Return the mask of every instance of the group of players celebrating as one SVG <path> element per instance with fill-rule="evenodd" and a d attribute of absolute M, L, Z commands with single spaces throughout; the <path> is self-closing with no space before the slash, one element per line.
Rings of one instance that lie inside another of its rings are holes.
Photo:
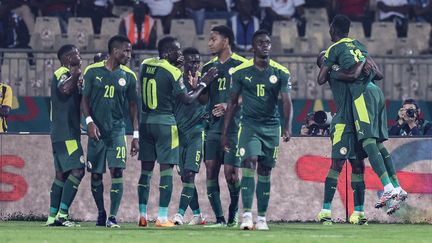
<path fill-rule="evenodd" d="M 50 212 L 46 226 L 77 226 L 69 218 L 69 208 L 74 199 L 86 167 L 91 174 L 91 189 L 98 211 L 97 226 L 120 228 L 116 218 L 123 192 L 123 174 L 127 158 L 125 131 L 125 117 L 129 115 L 134 131 L 129 153 L 141 160 L 141 174 L 137 184 L 140 227 L 148 227 L 147 209 L 150 193 L 150 181 L 156 160 L 160 167 L 159 206 L 155 227 L 172 227 L 183 224 L 185 212 L 189 206 L 194 214 L 188 225 L 206 224 L 200 210 L 194 176 L 199 172 L 201 161 L 206 164 L 206 181 L 208 198 L 217 221 L 205 227 L 238 227 L 239 197 L 242 196 L 243 212 L 240 229 L 268 230 L 266 215 L 270 196 L 271 172 L 276 164 L 280 141 L 289 142 L 291 134 L 292 111 L 290 74 L 287 68 L 270 59 L 271 43 L 270 34 L 264 30 L 257 30 L 253 36 L 253 58 L 248 60 L 233 52 L 234 34 L 228 26 L 214 26 L 210 33 L 209 48 L 214 57 L 200 69 L 201 57 L 198 51 L 191 47 L 182 50 L 178 41 L 169 35 L 158 41 L 158 57 L 146 59 L 141 64 L 138 76 L 126 66 L 131 57 L 131 44 L 127 37 L 116 35 L 108 41 L 108 59 L 89 65 L 82 74 L 79 50 L 74 45 L 63 45 L 57 53 L 62 66 L 54 72 L 51 91 L 52 117 L 51 137 L 56 174 L 50 193 Z M 326 179 L 323 208 L 317 218 L 326 224 L 331 223 L 331 203 L 340 171 L 345 161 L 349 160 L 353 166 L 352 185 L 354 192 L 355 210 L 349 221 L 358 225 L 367 223 L 363 210 L 364 194 L 364 158 L 368 157 L 373 168 L 383 183 L 384 192 L 376 206 L 378 208 L 390 204 L 388 214 L 398 210 L 401 202 L 407 198 L 406 192 L 400 188 L 390 156 L 382 142 L 387 139 L 386 114 L 383 94 L 373 81 L 382 78 L 380 71 L 361 43 L 348 37 L 350 22 L 346 16 L 336 16 L 331 24 L 330 33 L 334 44 L 319 56 L 317 62 L 320 68 L 318 83 L 330 82 L 337 108 L 332 128 L 332 164 Z M 173 186 L 173 168 L 176 164 L 183 184 L 178 211 L 171 220 L 167 217 Z M 227 221 L 224 216 L 220 195 L 219 174 L 222 163 L 230 197 Z M 110 210 L 107 216 L 104 204 L 102 179 L 108 165 L 111 175 Z M 81 106 L 87 123 L 88 143 L 86 160 L 80 142 L 80 120 Z M 139 122 L 137 100 L 137 81 L 140 82 L 142 109 Z M 252 212 L 254 193 L 256 193 L 258 214 L 254 223 Z M 278 98 L 282 100 L 283 120 L 282 129 L 278 109 Z"/>

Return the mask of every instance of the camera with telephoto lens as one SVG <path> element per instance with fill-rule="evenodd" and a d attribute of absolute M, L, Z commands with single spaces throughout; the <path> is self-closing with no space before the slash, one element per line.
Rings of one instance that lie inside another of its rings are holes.
<path fill-rule="evenodd" d="M 330 112 L 320 111 L 316 111 L 311 117 L 311 121 L 314 121 L 308 126 L 309 132 L 308 130 L 308 135 L 314 136 L 321 135 L 326 135 L 329 133 L 329 129 L 332 119 L 331 113 Z"/>
<path fill-rule="evenodd" d="M 406 111 L 407 116 L 411 118 L 414 118 L 417 112 L 416 109 L 412 108 L 408 109 Z"/>

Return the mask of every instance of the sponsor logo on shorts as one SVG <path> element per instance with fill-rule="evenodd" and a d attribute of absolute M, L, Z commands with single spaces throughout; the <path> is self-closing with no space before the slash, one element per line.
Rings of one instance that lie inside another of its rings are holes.
<path fill-rule="evenodd" d="M 347 154 L 347 148 L 346 147 L 342 147 L 340 150 L 340 154 L 345 155 Z"/>
<path fill-rule="evenodd" d="M 80 157 L 80 161 L 83 165 L 85 163 L 85 159 L 83 155 L 81 155 Z"/>
<path fill-rule="evenodd" d="M 120 78 L 118 81 L 118 84 L 121 86 L 125 86 L 126 84 L 126 80 L 124 78 Z"/>
<path fill-rule="evenodd" d="M 275 84 L 278 82 L 278 78 L 274 75 L 271 75 L 269 79 L 270 83 Z"/>
<path fill-rule="evenodd" d="M 245 149 L 244 148 L 240 148 L 239 151 L 240 156 L 244 156 L 245 152 Z"/>

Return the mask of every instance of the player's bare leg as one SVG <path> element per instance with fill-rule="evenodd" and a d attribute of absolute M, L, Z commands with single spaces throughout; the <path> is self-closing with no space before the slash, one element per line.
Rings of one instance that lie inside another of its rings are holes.
<path fill-rule="evenodd" d="M 230 227 L 237 227 L 238 223 L 238 204 L 240 193 L 240 189 L 239 170 L 238 168 L 231 165 L 224 164 L 224 172 L 226 181 L 229 189 L 231 202 L 229 206 L 228 219 L 227 226 Z"/>

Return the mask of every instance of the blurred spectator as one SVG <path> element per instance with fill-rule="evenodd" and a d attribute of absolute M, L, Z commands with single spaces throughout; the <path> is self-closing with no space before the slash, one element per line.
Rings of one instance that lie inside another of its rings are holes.
<path fill-rule="evenodd" d="M 170 32 L 171 26 L 171 22 L 175 15 L 176 15 L 178 8 L 180 4 L 180 0 L 140 0 L 143 2 L 147 4 L 147 5 L 150 9 L 150 13 L 153 18 L 161 19 L 161 21 L 163 29 L 163 33 L 165 34 L 169 34 Z"/>
<path fill-rule="evenodd" d="M 429 132 L 431 125 L 429 121 L 422 119 L 420 115 L 421 111 L 419 107 L 414 99 L 408 99 L 403 102 L 402 106 L 398 112 L 397 123 L 389 129 L 389 135 L 398 136 L 406 136 L 425 135 Z"/>
<path fill-rule="evenodd" d="M 265 16 L 262 22 L 261 27 L 267 30 L 272 33 L 273 22 L 279 20 L 290 20 L 294 19 L 297 21 L 298 35 L 303 36 L 305 35 L 306 21 L 304 10 L 304 6 L 305 2 L 304 0 L 260 0 L 260 7 L 265 8 Z"/>
<path fill-rule="evenodd" d="M 379 21 L 395 22 L 397 34 L 398 37 L 406 37 L 408 28 L 408 20 L 409 6 L 407 0 L 380 0 L 376 3 L 379 10 Z"/>
<path fill-rule="evenodd" d="M 1 4 L 6 7 L 6 8 L 11 10 L 23 19 L 28 29 L 29 33 L 33 33 L 35 21 L 34 16 L 28 4 L 29 4 L 27 0 L 16 0 L 14 1 L 1 1 Z"/>
<path fill-rule="evenodd" d="M 330 126 L 332 119 L 330 112 L 318 111 L 307 114 L 305 122 L 302 126 L 300 131 L 300 135 L 307 136 L 325 136 L 329 135 L 330 131 Z"/>
<path fill-rule="evenodd" d="M 230 18 L 231 14 L 231 8 L 232 0 L 185 0 L 185 4 L 186 14 L 194 20 L 197 35 L 202 35 L 204 30 L 204 25 L 205 19 L 226 19 Z"/>
<path fill-rule="evenodd" d="M 370 0 L 332 0 L 333 10 L 334 14 L 341 14 L 345 15 L 349 17 L 351 21 L 362 22 L 364 30 L 365 37 L 370 37 L 371 33 L 373 18 L 373 14 L 369 10 Z"/>
<path fill-rule="evenodd" d="M 30 35 L 26 25 L 22 18 L 15 13 L 11 11 L 7 11 L 0 15 L 0 48 L 15 48 L 30 49 L 29 43 L 30 41 Z M 35 63 L 33 54 L 30 52 L 27 53 L 29 64 L 34 65 Z M 1 59 L 3 59 L 3 53 L 1 53 Z"/>
<path fill-rule="evenodd" d="M 80 17 L 90 17 L 92 20 L 92 22 L 95 34 L 100 34 L 101 28 L 102 19 L 106 17 L 115 17 L 112 13 L 113 3 L 112 5 L 112 0 L 80 0 L 80 3 L 78 8 L 77 15 Z"/>
<path fill-rule="evenodd" d="M 253 0 L 236 0 L 235 8 L 238 12 L 232 16 L 228 22 L 228 24 L 233 31 L 235 37 L 234 40 L 234 49 L 237 51 L 250 51 L 252 48 L 252 37 L 255 31 L 256 31 L 260 28 L 259 23 L 259 19 L 252 15 L 253 8 L 254 4 L 253 5 Z"/>
<path fill-rule="evenodd" d="M 305 4 L 304 7 L 307 8 L 323 8 L 327 7 L 328 3 L 331 0 L 305 0 Z"/>
<path fill-rule="evenodd" d="M 416 21 L 421 22 L 427 22 L 432 23 L 432 1 L 428 0 L 408 0 L 410 5 L 412 8 L 412 12 Z"/>
<path fill-rule="evenodd" d="M 0 133 L 8 132 L 7 131 L 7 126 L 6 119 L 9 115 L 12 107 L 12 97 L 13 99 L 12 92 L 12 88 L 8 85 L 2 82 L 1 67 L 0 70 Z"/>
<path fill-rule="evenodd" d="M 76 2 L 75 0 L 35 0 L 36 5 L 38 6 L 41 11 L 43 16 L 47 16 L 58 17 L 60 21 L 61 32 L 63 33 L 67 33 L 67 26 L 69 17 L 73 17 L 73 12 Z"/>
<path fill-rule="evenodd" d="M 149 15 L 149 9 L 145 3 L 140 2 L 140 3 L 134 5 L 133 12 L 124 17 L 120 25 L 119 33 L 128 37 L 134 49 L 155 49 L 157 36 L 156 35 L 156 27 L 154 19 Z"/>
<path fill-rule="evenodd" d="M 108 54 L 107 53 L 103 53 L 99 52 L 100 53 L 96 53 L 93 59 L 94 61 L 94 63 L 100 62 L 107 59 L 108 58 Z"/>

